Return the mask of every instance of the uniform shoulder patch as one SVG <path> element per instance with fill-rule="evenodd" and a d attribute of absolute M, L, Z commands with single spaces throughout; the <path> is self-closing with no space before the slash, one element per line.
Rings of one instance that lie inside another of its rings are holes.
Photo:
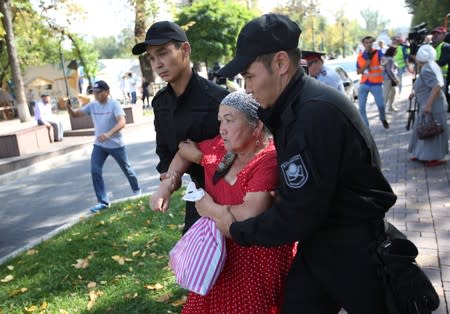
<path fill-rule="evenodd" d="M 281 164 L 281 171 L 283 174 L 284 179 L 287 185 L 291 188 L 298 189 L 302 187 L 307 182 L 309 175 L 302 158 L 300 154 L 292 156 L 288 161 Z"/>

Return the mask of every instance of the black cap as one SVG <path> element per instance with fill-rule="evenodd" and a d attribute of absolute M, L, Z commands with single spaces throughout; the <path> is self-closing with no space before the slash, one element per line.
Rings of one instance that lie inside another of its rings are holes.
<path fill-rule="evenodd" d="M 51 95 L 48 94 L 50 93 L 43 93 L 42 95 L 41 93 L 41 98 L 43 98 Z"/>
<path fill-rule="evenodd" d="M 323 55 L 327 54 L 323 52 L 310 51 L 304 50 L 303 49 L 301 56 L 302 54 L 302 59 L 304 59 L 308 61 L 311 61 L 321 59 Z"/>
<path fill-rule="evenodd" d="M 301 32 L 299 26 L 288 17 L 284 15 L 270 13 L 254 19 L 245 25 L 239 34 L 236 47 L 236 56 L 226 65 L 218 71 L 218 75 L 226 77 L 232 77 L 246 70 L 251 63 L 259 56 L 280 51 L 293 49 L 298 47 L 298 43 Z"/>
<path fill-rule="evenodd" d="M 93 88 L 91 89 L 95 92 L 104 91 L 109 90 L 109 86 L 108 85 L 105 81 L 101 80 L 96 82 L 95 81 Z"/>
<path fill-rule="evenodd" d="M 162 45 L 172 40 L 180 42 L 184 42 L 188 41 L 187 37 L 185 33 L 180 26 L 173 22 L 167 21 L 161 21 L 153 24 L 148 30 L 146 34 L 145 41 L 137 44 L 132 48 L 132 52 L 134 55 L 138 55 L 146 51 L 146 45 L 152 45 L 157 46 Z"/>

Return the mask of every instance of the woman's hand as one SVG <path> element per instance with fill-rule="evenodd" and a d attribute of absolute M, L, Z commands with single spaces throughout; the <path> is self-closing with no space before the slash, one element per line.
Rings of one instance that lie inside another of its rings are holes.
<path fill-rule="evenodd" d="M 411 92 L 408 98 L 410 100 L 412 100 L 413 99 L 415 95 L 414 92 Z"/>
<path fill-rule="evenodd" d="M 200 216 L 209 217 L 213 219 L 215 215 L 214 214 L 212 210 L 213 208 L 217 206 L 217 205 L 209 194 L 205 191 L 205 195 L 199 200 L 195 202 L 195 206 Z"/>
<path fill-rule="evenodd" d="M 423 109 L 423 113 L 427 114 L 430 113 L 431 113 L 432 109 L 432 105 L 428 105 L 428 103 Z"/>

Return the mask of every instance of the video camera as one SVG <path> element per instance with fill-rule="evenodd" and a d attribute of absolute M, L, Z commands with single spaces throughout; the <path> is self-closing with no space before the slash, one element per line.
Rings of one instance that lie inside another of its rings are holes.
<path fill-rule="evenodd" d="M 425 38 L 429 33 L 429 31 L 426 27 L 427 25 L 426 21 L 412 27 L 411 31 L 408 34 L 407 41 L 409 42 L 410 46 L 410 54 L 412 55 L 416 55 L 418 49 L 423 42 Z"/>

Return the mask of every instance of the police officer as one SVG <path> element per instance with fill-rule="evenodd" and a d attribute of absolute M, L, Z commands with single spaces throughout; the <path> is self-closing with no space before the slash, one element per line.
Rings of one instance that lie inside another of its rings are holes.
<path fill-rule="evenodd" d="M 340 76 L 335 70 L 328 66 L 324 64 L 322 56 L 326 54 L 321 52 L 307 51 L 302 51 L 302 58 L 307 61 L 307 66 L 309 75 L 326 84 L 334 88 L 345 95 L 345 92 L 343 82 Z"/>
<path fill-rule="evenodd" d="M 355 108 L 345 96 L 307 76 L 299 65 L 300 58 L 298 42 L 301 31 L 297 24 L 284 15 L 267 14 L 250 21 L 241 31 L 238 38 L 235 58 L 220 70 L 218 74 L 228 77 L 241 73 L 245 80 L 246 91 L 252 94 L 261 105 L 258 114 L 273 134 L 278 156 L 280 183 L 273 206 L 263 214 L 247 220 L 235 222 L 232 216 L 224 210 L 222 222 L 217 225 L 221 231 L 239 244 L 247 246 L 253 245 L 274 246 L 299 240 L 299 249 L 289 273 L 286 287 L 283 313 L 338 313 L 341 306 L 351 313 L 379 314 L 386 313 L 383 284 L 377 273 L 379 265 L 375 257 L 375 245 L 385 238 L 383 219 L 389 208 L 395 203 L 396 197 L 381 171 L 378 151 L 371 135 Z M 198 207 L 199 213 L 204 213 L 203 209 Z"/>
<path fill-rule="evenodd" d="M 157 167 L 161 180 L 171 179 L 166 173 L 170 164 L 178 149 L 178 144 L 184 140 L 189 139 L 198 142 L 218 135 L 219 123 L 217 117 L 219 104 L 228 93 L 225 89 L 201 77 L 193 71 L 190 65 L 190 59 L 191 47 L 184 31 L 175 23 L 167 21 L 161 21 L 153 24 L 146 33 L 145 41 L 135 45 L 132 50 L 133 54 L 137 55 L 148 52 L 152 68 L 168 85 L 159 91 L 152 100 L 152 105 L 154 113 L 154 121 L 156 133 L 156 153 L 160 160 Z M 187 201 L 184 232 L 199 218 L 194 203 Z M 200 187 L 204 185 L 203 169 L 198 165 L 193 164 L 187 171 Z M 169 204 L 161 204 L 160 210 L 166 210 Z"/>

